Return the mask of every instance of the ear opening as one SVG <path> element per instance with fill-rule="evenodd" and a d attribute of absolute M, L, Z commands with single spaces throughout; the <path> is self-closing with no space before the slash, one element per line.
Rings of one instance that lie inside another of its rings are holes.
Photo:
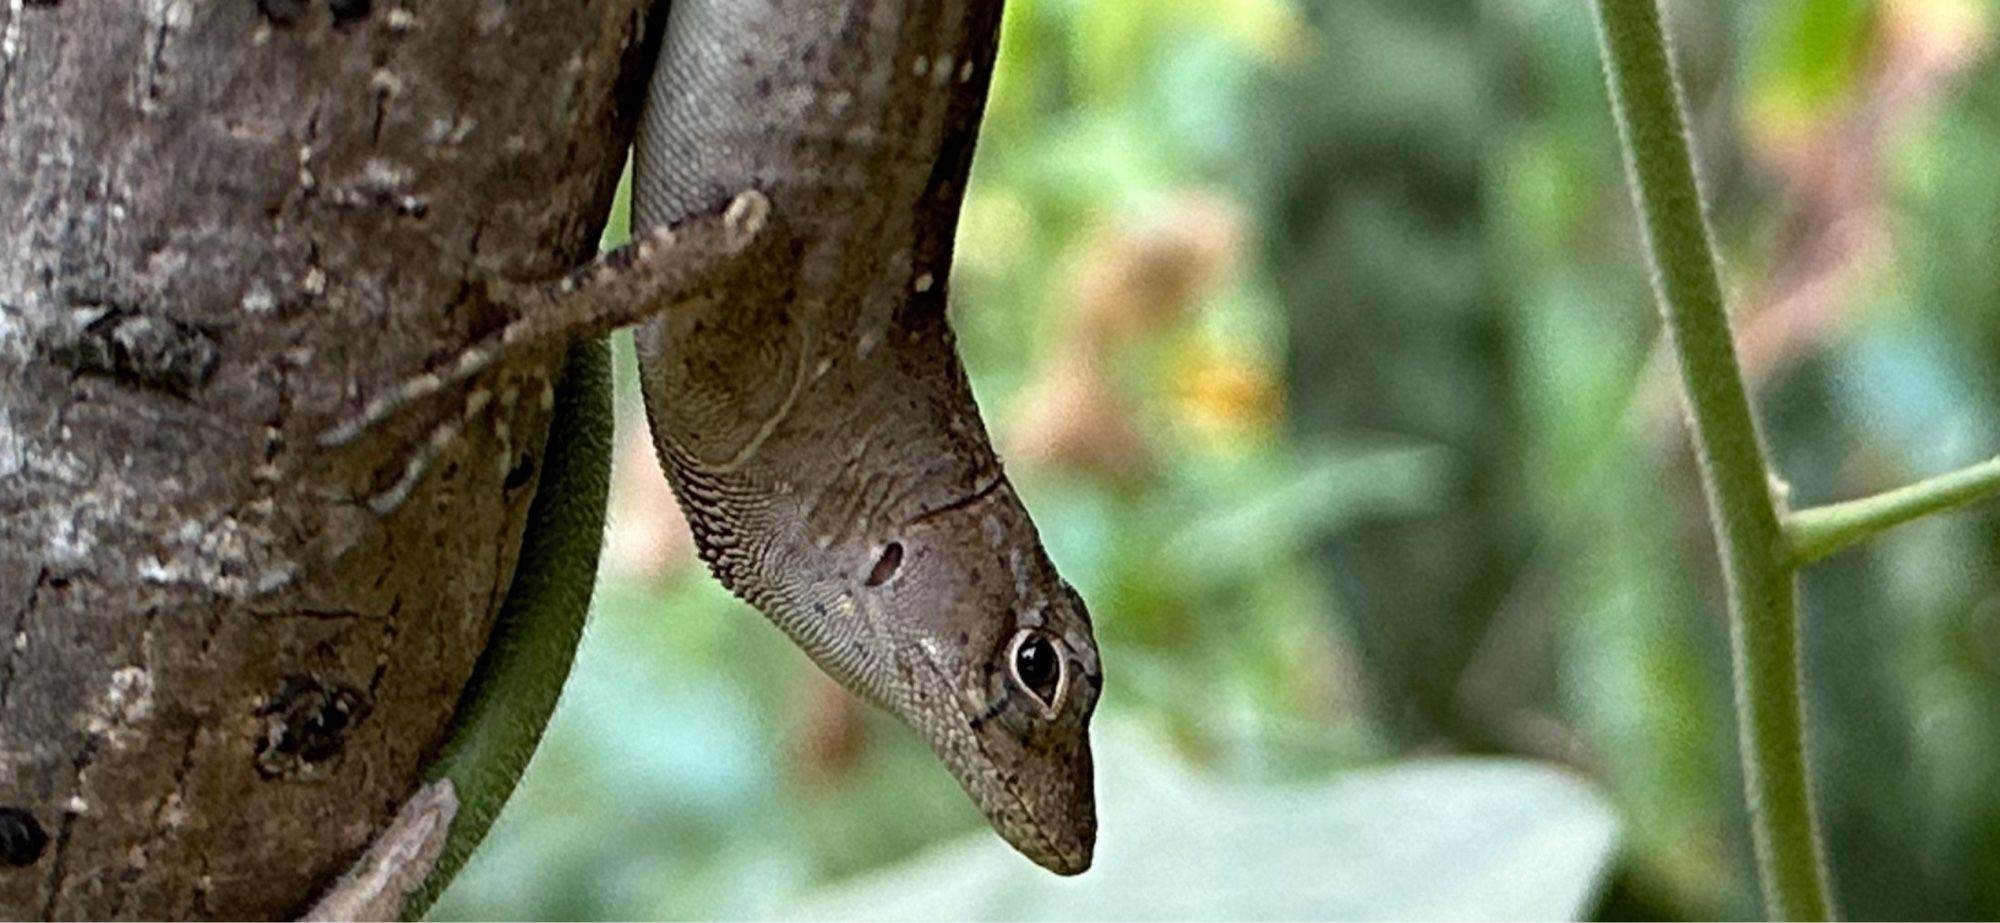
<path fill-rule="evenodd" d="M 881 586 L 894 576 L 900 568 L 904 554 L 902 544 L 892 541 L 884 549 L 865 580 L 865 585 L 869 587 Z"/>

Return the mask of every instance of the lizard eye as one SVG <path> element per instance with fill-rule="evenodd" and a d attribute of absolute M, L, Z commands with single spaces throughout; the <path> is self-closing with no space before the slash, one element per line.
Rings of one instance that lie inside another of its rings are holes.
<path fill-rule="evenodd" d="M 1063 659 L 1056 643 L 1041 631 L 1031 629 L 1019 632 L 1013 641 L 1010 659 L 1010 676 L 1016 686 L 1034 697 L 1047 712 L 1053 713 L 1059 710 L 1066 687 Z"/>

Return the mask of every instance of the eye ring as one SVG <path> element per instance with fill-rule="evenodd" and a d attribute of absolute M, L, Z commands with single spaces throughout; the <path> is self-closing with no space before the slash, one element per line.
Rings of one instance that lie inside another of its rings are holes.
<path fill-rule="evenodd" d="M 1039 629 L 1024 629 L 1017 632 L 1009 645 L 1007 653 L 1007 678 L 1016 689 L 1025 694 L 1039 706 L 1045 719 L 1053 719 L 1060 711 L 1067 694 L 1070 681 L 1066 652 L 1058 639 Z"/>

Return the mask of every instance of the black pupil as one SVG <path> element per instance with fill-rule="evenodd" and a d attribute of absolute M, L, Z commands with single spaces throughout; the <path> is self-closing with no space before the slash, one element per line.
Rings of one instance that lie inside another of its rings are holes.
<path fill-rule="evenodd" d="M 1018 647 L 1015 657 L 1015 669 L 1021 681 L 1046 700 L 1054 693 L 1059 669 L 1056 652 L 1046 638 L 1036 635 L 1028 638 Z"/>

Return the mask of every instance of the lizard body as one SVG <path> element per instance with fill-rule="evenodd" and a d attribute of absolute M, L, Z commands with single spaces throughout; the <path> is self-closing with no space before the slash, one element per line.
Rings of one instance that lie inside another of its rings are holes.
<path fill-rule="evenodd" d="M 708 291 L 660 313 L 637 330 L 640 377 L 656 446 L 710 567 L 726 585 L 768 616 L 837 680 L 916 726 L 1004 838 L 1034 861 L 1065 875 L 1088 868 L 1096 830 L 1088 724 L 1103 679 L 1084 603 L 1055 570 L 991 447 L 960 362 L 944 308 L 954 232 L 996 48 L 1002 0 L 677 0 L 671 9 L 635 152 L 634 229 L 681 223 L 748 189 L 769 197 L 770 211 L 749 251 Z"/>

